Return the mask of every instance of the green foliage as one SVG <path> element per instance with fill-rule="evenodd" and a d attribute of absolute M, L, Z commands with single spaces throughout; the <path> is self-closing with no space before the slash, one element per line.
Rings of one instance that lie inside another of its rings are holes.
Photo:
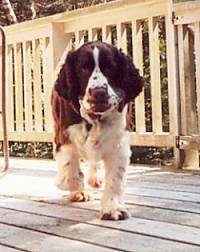
<path fill-rule="evenodd" d="M 37 158 L 52 159 L 53 157 L 53 148 L 52 143 L 38 142 L 9 142 L 9 152 L 11 157 L 30 158 Z M 3 154 L 3 145 L 1 141 L 0 143 L 0 156 L 4 155 Z"/>
<path fill-rule="evenodd" d="M 165 148 L 147 147 L 135 147 L 135 146 L 130 149 L 132 150 L 131 163 L 143 164 L 160 165 L 170 165 L 172 164 L 173 156 L 173 149 L 171 148 Z"/>

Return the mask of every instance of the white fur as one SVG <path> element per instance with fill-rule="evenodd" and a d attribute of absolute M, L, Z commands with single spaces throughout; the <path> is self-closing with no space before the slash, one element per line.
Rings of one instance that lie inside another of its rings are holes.
<path fill-rule="evenodd" d="M 89 164 L 90 170 L 90 178 L 91 184 L 98 183 L 97 170 L 98 163 L 102 160 L 104 161 L 105 173 L 105 187 L 101 203 L 101 211 L 102 215 L 105 213 L 111 213 L 113 219 L 119 219 L 120 211 L 124 211 L 124 206 L 121 200 L 125 179 L 125 175 L 126 169 L 129 163 L 130 153 L 128 133 L 125 131 L 126 121 L 126 106 L 121 114 L 116 109 L 110 114 L 104 117 L 100 123 L 98 120 L 92 121 L 92 127 L 89 132 L 86 129 L 85 122 L 73 125 L 68 128 L 66 134 L 69 135 L 72 144 L 70 145 L 62 146 L 59 152 L 57 153 L 56 158 L 59 167 L 58 178 L 58 184 L 61 189 L 76 190 L 78 191 L 83 190 L 83 184 L 82 177 L 79 176 L 80 170 L 78 162 L 78 158 L 82 158 Z M 82 106 L 81 110 L 82 116 L 86 117 L 87 112 Z M 70 162 L 70 167 L 66 167 L 67 162 Z M 74 180 L 75 185 L 72 184 Z"/>
<path fill-rule="evenodd" d="M 94 70 L 93 71 L 89 79 L 88 84 L 86 89 L 85 94 L 82 100 L 80 101 L 86 110 L 90 110 L 90 103 L 88 103 L 88 91 L 91 87 L 91 89 L 98 87 L 107 87 L 109 99 L 108 97 L 108 104 L 110 105 L 110 109 L 108 110 L 113 110 L 117 105 L 119 101 L 119 98 L 112 88 L 109 84 L 107 79 L 101 71 L 99 65 L 99 50 L 96 46 L 93 50 L 93 56 L 95 64 Z M 99 111 L 98 114 L 100 114 Z"/>

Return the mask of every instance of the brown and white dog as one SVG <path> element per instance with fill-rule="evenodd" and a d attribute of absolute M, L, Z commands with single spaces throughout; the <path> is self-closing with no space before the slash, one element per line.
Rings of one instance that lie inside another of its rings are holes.
<path fill-rule="evenodd" d="M 98 172 L 101 162 L 104 162 L 105 172 L 105 186 L 101 202 L 101 207 L 100 218 L 106 220 L 119 220 L 128 218 L 128 213 L 122 200 L 122 196 L 125 180 L 125 175 L 130 157 L 130 150 L 128 136 L 126 129 L 126 120 L 127 104 L 137 96 L 142 91 L 142 79 L 132 62 L 128 57 L 115 47 L 106 43 L 98 42 L 88 42 L 75 51 L 69 52 L 56 81 L 53 89 L 51 102 L 55 124 L 55 157 L 58 166 L 57 185 L 60 189 L 70 191 L 70 197 L 71 201 L 87 201 L 89 198 L 84 189 L 84 175 L 80 169 L 79 158 L 83 159 L 87 162 L 89 169 L 89 178 L 88 183 L 94 187 L 99 187 L 102 182 L 98 176 Z"/>

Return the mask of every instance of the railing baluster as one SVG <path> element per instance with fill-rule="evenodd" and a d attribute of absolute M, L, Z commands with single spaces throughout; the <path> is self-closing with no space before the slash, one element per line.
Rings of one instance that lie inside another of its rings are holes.
<path fill-rule="evenodd" d="M 35 131 L 40 132 L 42 132 L 42 112 L 41 93 L 42 95 L 41 88 L 41 60 L 40 44 L 39 39 L 37 39 L 32 41 L 33 43 L 33 85 L 34 94 L 33 98 L 34 106 L 34 118 L 35 122 L 34 125 Z"/>
<path fill-rule="evenodd" d="M 43 93 L 44 99 L 44 119 L 45 131 L 47 132 L 51 132 L 53 128 L 52 125 L 52 114 L 50 108 L 49 110 L 51 96 L 51 92 L 53 84 L 52 82 L 51 75 L 48 74 L 51 72 L 51 67 L 49 63 L 48 65 L 49 60 L 51 60 L 50 42 L 48 36 L 47 38 L 43 38 L 42 48 L 43 54 L 42 53 L 43 65 L 43 81 L 44 95 Z"/>
<path fill-rule="evenodd" d="M 198 124 L 198 134 L 200 134 L 200 49 L 199 51 L 200 45 L 200 22 L 196 22 L 194 26 L 194 31 L 195 39 L 194 44 L 195 54 L 196 72 L 196 89 L 197 95 L 196 93 L 197 101 L 197 106 Z"/>
<path fill-rule="evenodd" d="M 139 71 L 142 77 L 143 75 L 143 54 L 142 35 L 142 26 L 141 21 L 132 20 L 132 34 L 133 54 L 133 59 L 134 63 L 139 70 Z M 135 114 L 136 132 L 139 133 L 143 133 L 146 131 L 145 122 L 145 106 L 144 93 L 144 89 L 140 94 L 135 100 Z"/>
<path fill-rule="evenodd" d="M 33 113 L 32 108 L 32 80 L 31 69 L 33 66 L 31 60 L 32 60 L 31 55 L 31 41 L 27 41 L 29 42 L 23 42 L 24 61 L 24 98 L 25 116 L 25 131 L 31 132 L 32 130 L 33 132 L 33 124 L 32 117 Z"/>
<path fill-rule="evenodd" d="M 7 86 L 9 95 L 8 104 L 8 112 L 9 130 L 12 132 L 14 132 L 14 99 L 13 84 L 14 80 L 13 79 L 13 46 L 11 45 L 8 46 L 7 57 L 7 70 L 8 68 L 7 75 Z"/>
<path fill-rule="evenodd" d="M 16 121 L 16 131 L 18 132 L 22 132 L 24 131 L 23 126 L 23 94 L 22 71 L 22 54 L 21 45 L 19 42 L 18 44 L 14 44 L 14 69 L 15 75 L 14 73 L 15 79 L 15 103 Z"/>
<path fill-rule="evenodd" d="M 159 32 L 157 18 L 153 17 L 149 18 L 149 39 L 150 59 L 150 66 L 151 86 L 151 91 L 152 111 L 152 122 L 153 132 L 156 133 L 161 133 L 162 131 L 162 111 L 161 96 L 161 92 L 160 71 L 160 61 L 159 40 Z"/>
<path fill-rule="evenodd" d="M 103 27 L 102 25 L 102 41 L 105 42 L 110 43 L 110 45 L 112 41 L 111 34 L 111 27 L 109 26 L 104 25 Z"/>

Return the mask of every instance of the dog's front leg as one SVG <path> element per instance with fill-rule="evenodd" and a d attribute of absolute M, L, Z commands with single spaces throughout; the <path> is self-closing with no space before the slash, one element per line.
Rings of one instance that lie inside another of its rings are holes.
<path fill-rule="evenodd" d="M 57 162 L 58 169 L 56 181 L 57 187 L 63 190 L 69 190 L 70 192 L 70 200 L 73 201 L 87 201 L 89 200 L 89 196 L 84 192 L 84 176 L 80 168 L 79 162 L 79 158 L 77 154 L 71 145 L 62 145 L 55 155 L 55 158 Z"/>
<path fill-rule="evenodd" d="M 128 219 L 129 215 L 124 204 L 122 199 L 124 187 L 126 179 L 126 170 L 128 166 L 129 162 L 130 154 L 130 150 L 129 146 L 120 146 L 114 150 L 116 151 L 108 154 L 110 155 L 105 155 L 104 159 L 105 169 L 105 186 L 101 202 L 100 218 L 104 220 L 119 220 Z"/>

